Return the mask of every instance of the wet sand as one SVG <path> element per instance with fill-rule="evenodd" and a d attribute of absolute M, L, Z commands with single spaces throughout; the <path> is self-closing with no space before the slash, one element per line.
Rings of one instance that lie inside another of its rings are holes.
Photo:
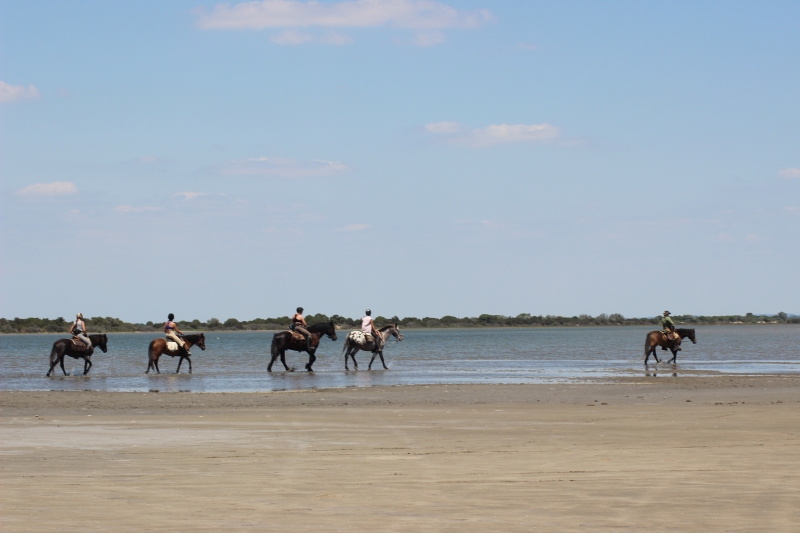
<path fill-rule="evenodd" d="M 800 376 L 635 378 L 585 384 L 407 386 L 263 393 L 0 392 L 0 527 L 5 531 L 152 531 L 255 530 L 278 531 L 800 531 Z"/>

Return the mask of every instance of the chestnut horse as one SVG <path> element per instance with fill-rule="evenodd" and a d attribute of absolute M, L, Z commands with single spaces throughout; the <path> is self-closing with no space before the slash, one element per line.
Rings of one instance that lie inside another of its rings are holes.
<path fill-rule="evenodd" d="M 50 361 L 50 367 L 46 376 L 50 376 L 56 365 L 60 363 L 60 366 L 65 376 L 68 375 L 65 370 L 64 365 L 64 357 L 67 355 L 76 359 L 83 359 L 85 363 L 83 375 L 86 375 L 92 366 L 90 358 L 93 353 L 94 346 L 99 346 L 101 350 L 105 353 L 107 352 L 107 338 L 106 334 L 93 334 L 88 336 L 93 346 L 89 347 L 84 347 L 83 343 L 79 340 L 65 339 L 61 339 L 55 342 L 51 350 Z M 76 348 L 75 343 L 80 343 L 81 348 Z"/>
<path fill-rule="evenodd" d="M 336 330 L 333 321 L 331 320 L 326 323 L 320 323 L 314 324 L 306 328 L 311 335 L 311 350 L 307 350 L 307 343 L 304 337 L 298 333 L 291 331 L 282 331 L 274 334 L 271 346 L 271 360 L 267 367 L 268 372 L 272 372 L 272 366 L 279 356 L 281 361 L 284 366 L 286 371 L 290 371 L 285 359 L 285 354 L 286 350 L 291 350 L 301 352 L 307 352 L 309 355 L 309 360 L 305 367 L 308 372 L 313 371 L 312 366 L 316 360 L 315 352 L 319 345 L 322 336 L 327 336 L 333 341 L 337 340 Z"/>
<path fill-rule="evenodd" d="M 179 374 L 181 365 L 185 358 L 188 362 L 190 375 L 192 372 L 192 363 L 190 357 L 183 351 L 179 349 L 174 351 L 168 350 L 167 345 L 168 341 L 164 338 L 160 338 L 152 341 L 149 345 L 148 350 L 149 362 L 146 374 L 153 368 L 160 374 L 158 365 L 158 361 L 161 355 L 168 355 L 172 357 L 179 356 L 180 358 L 175 374 Z M 199 346 L 201 350 L 205 350 L 205 346 L 204 333 L 198 334 L 186 334 L 181 337 L 185 343 L 185 347 L 187 351 L 194 345 Z"/>
<path fill-rule="evenodd" d="M 378 350 L 375 340 L 360 345 L 353 337 L 353 333 L 361 333 L 358 331 L 354 331 L 347 335 L 343 349 L 345 357 L 345 370 L 349 370 L 348 365 L 348 356 L 352 358 L 355 370 L 359 369 L 354 355 L 360 350 L 372 352 L 372 356 L 368 368 L 369 371 L 377 355 L 379 356 L 384 369 L 388 369 L 385 363 L 383 356 L 382 349 Z M 382 338 L 384 345 L 390 336 L 394 336 L 398 342 L 403 340 L 403 337 L 399 330 L 399 326 L 395 323 L 382 327 L 378 331 Z"/>
<path fill-rule="evenodd" d="M 673 347 L 668 343 L 665 335 L 660 331 L 652 331 L 647 334 L 645 345 L 645 359 L 644 364 L 648 363 L 649 356 L 652 354 L 658 363 L 662 362 L 658 359 L 656 352 L 657 347 L 669 348 L 673 355 L 672 359 L 666 364 L 676 363 L 677 353 L 680 349 L 681 340 L 688 337 L 694 345 L 696 344 L 695 329 L 676 328 L 676 332 L 679 336 L 677 343 L 678 349 Z"/>

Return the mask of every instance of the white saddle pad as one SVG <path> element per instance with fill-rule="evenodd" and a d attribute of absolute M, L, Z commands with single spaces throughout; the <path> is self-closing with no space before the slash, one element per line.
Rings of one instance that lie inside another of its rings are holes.
<path fill-rule="evenodd" d="M 172 341 L 167 341 L 167 349 L 170 351 L 178 351 L 179 347 L 179 346 L 176 342 Z"/>
<path fill-rule="evenodd" d="M 348 339 L 357 344 L 362 345 L 366 344 L 366 342 L 374 340 L 372 335 L 368 335 L 360 331 L 351 331 L 348 335 Z"/>

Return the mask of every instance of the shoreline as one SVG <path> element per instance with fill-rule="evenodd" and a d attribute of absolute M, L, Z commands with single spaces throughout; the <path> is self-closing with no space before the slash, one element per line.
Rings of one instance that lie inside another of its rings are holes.
<path fill-rule="evenodd" d="M 609 325 L 571 325 L 545 326 L 533 325 L 453 327 L 439 327 L 421 328 L 403 327 L 402 332 L 433 331 L 519 330 L 532 329 L 540 330 L 551 329 L 603 329 L 636 328 L 655 330 L 662 329 L 654 324 L 625 324 Z M 675 327 L 690 328 L 719 327 L 762 327 L 769 326 L 790 327 L 794 326 L 800 328 L 800 324 L 790 323 L 729 323 L 707 324 L 686 324 L 678 323 Z M 288 330 L 288 327 L 284 329 L 243 330 L 186 330 L 185 334 L 204 333 L 274 333 Z M 60 335 L 69 337 L 69 333 L 51 332 L 0 332 L 0 336 L 41 335 L 55 336 Z M 156 331 L 116 331 L 106 332 L 98 331 L 93 333 L 110 335 L 121 334 L 161 335 Z M 353 331 L 358 330 L 358 325 L 346 328 L 337 327 L 335 331 Z"/>

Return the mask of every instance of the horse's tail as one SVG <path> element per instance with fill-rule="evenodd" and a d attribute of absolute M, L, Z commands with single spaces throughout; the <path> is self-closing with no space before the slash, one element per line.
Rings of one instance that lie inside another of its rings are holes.
<path fill-rule="evenodd" d="M 155 340 L 154 340 L 152 341 L 151 341 L 148 347 L 148 355 L 149 361 L 153 361 L 154 359 L 154 348 Z"/>
<path fill-rule="evenodd" d="M 50 362 L 51 366 L 55 361 L 57 361 L 59 355 L 58 352 L 57 345 L 58 347 L 60 341 L 56 341 L 53 345 L 51 351 L 50 358 Z"/>
<path fill-rule="evenodd" d="M 343 349 L 342 354 L 344 354 L 349 346 L 350 338 L 349 334 L 348 334 L 345 339 L 344 343 L 343 344 Z"/>
<path fill-rule="evenodd" d="M 278 333 L 274 334 L 273 339 L 271 345 L 271 356 L 274 360 L 278 355 L 279 350 L 278 345 Z"/>
<path fill-rule="evenodd" d="M 646 337 L 645 344 L 645 356 L 647 356 L 650 352 L 652 348 L 651 343 L 651 335 L 649 332 Z"/>

